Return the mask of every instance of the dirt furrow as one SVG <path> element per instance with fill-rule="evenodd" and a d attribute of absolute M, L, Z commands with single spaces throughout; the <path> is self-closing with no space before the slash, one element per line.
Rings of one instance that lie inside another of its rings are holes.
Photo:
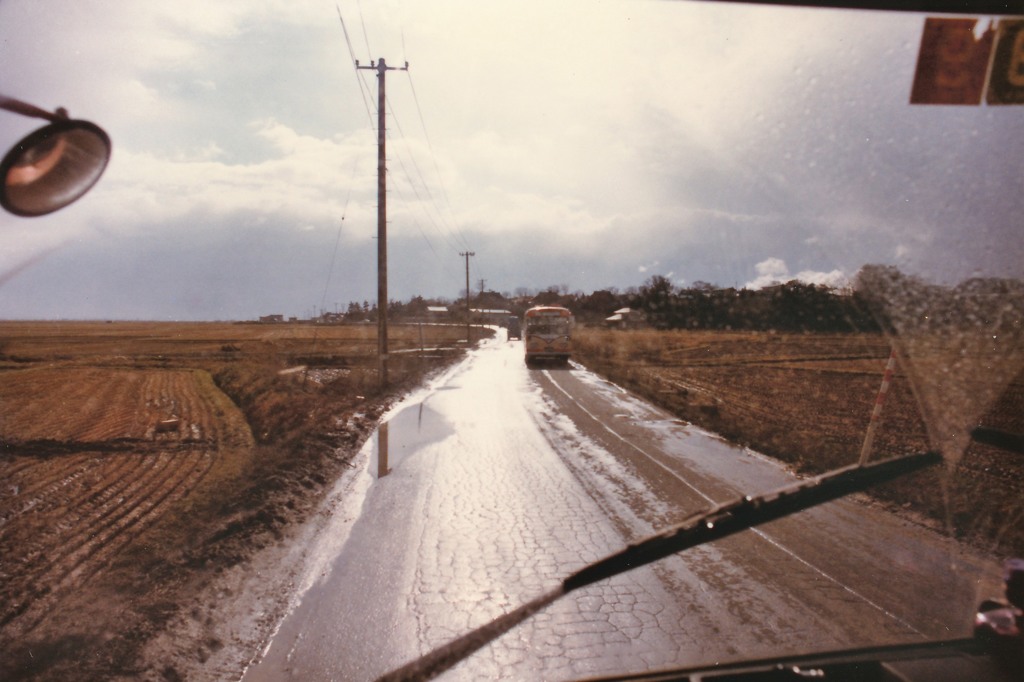
<path fill-rule="evenodd" d="M 125 485 L 130 478 L 125 476 L 132 474 L 140 458 L 135 456 L 95 454 L 97 453 L 78 455 L 63 468 L 64 474 L 58 482 L 33 498 L 31 504 L 25 506 L 18 514 L 26 524 L 32 524 L 34 518 L 57 518 L 48 525 L 61 531 L 68 528 L 70 518 L 81 515 L 83 509 L 87 508 L 112 485 Z M 36 533 L 31 540 L 33 544 L 45 535 Z M 29 549 L 25 551 L 30 557 L 33 552 Z"/>
<path fill-rule="evenodd" d="M 46 616 L 50 602 L 56 601 L 69 590 L 80 585 L 101 568 L 152 521 L 157 520 L 160 507 L 171 499 L 178 499 L 200 481 L 212 466 L 213 458 L 207 453 L 189 456 L 189 466 L 181 466 L 181 455 L 160 454 L 145 470 L 145 474 L 114 490 L 108 489 L 104 495 L 105 502 L 67 531 L 66 535 L 77 540 L 54 549 L 52 560 L 28 578 L 27 597 L 36 599 L 28 609 L 18 604 L 15 614 L 5 614 L 0 620 L 0 626 L 21 615 L 17 626 L 22 633 L 28 633 Z"/>
<path fill-rule="evenodd" d="M 170 467 L 174 474 L 163 478 L 133 497 L 132 502 L 100 532 L 93 535 L 91 540 L 70 557 L 74 561 L 74 565 L 61 580 L 59 587 L 70 587 L 86 580 L 97 571 L 124 546 L 145 529 L 151 523 L 157 519 L 164 505 L 181 498 L 203 479 L 212 467 L 214 459 L 209 453 L 190 456 L 191 465 L 187 467 Z"/>
<path fill-rule="evenodd" d="M 70 414 L 67 406 L 77 404 L 80 392 L 87 390 L 86 382 L 77 381 L 80 373 L 68 371 L 68 381 L 58 382 L 57 373 L 44 370 L 23 371 L 6 378 L 0 386 L 0 402 L 4 407 L 3 430 L 2 437 L 9 442 L 45 439 L 66 440 L 65 422 L 70 421 Z M 62 397 L 57 405 L 37 398 L 57 393 Z"/>
<path fill-rule="evenodd" d="M 31 599 L 33 595 L 48 593 L 56 583 L 53 579 L 53 573 L 67 574 L 72 568 L 69 559 L 82 547 L 94 542 L 98 534 L 103 532 L 104 528 L 116 520 L 119 510 L 124 513 L 124 502 L 129 501 L 148 480 L 159 476 L 160 470 L 168 464 L 153 456 L 148 456 L 135 467 L 129 477 L 118 477 L 113 484 L 105 487 L 102 503 L 98 506 L 76 504 L 65 514 L 64 519 L 72 522 L 63 528 L 43 527 L 37 528 L 37 533 L 33 547 L 24 552 L 24 562 L 34 567 L 22 574 L 18 583 L 24 586 L 17 590 L 23 599 Z M 0 627 L 13 619 L 12 612 L 21 612 L 21 605 L 17 604 L 13 609 L 4 609 L 0 614 Z M 36 565 L 36 560 L 41 557 L 42 561 Z"/>
<path fill-rule="evenodd" d="M 9 495 L 0 496 L 0 527 L 21 515 L 34 510 L 37 514 L 41 510 L 50 508 L 49 501 L 65 499 L 68 495 L 68 490 L 99 465 L 99 461 L 84 454 L 68 455 L 57 467 L 48 462 L 35 460 L 14 474 L 3 473 Z"/>
<path fill-rule="evenodd" d="M 68 440 L 83 442 L 94 442 L 98 440 L 109 440 L 104 435 L 107 430 L 107 420 L 118 413 L 118 407 L 117 402 L 125 388 L 124 378 L 118 373 L 114 373 L 98 386 L 94 386 L 94 391 L 90 393 L 86 401 L 75 410 L 76 422 L 68 434 Z"/>

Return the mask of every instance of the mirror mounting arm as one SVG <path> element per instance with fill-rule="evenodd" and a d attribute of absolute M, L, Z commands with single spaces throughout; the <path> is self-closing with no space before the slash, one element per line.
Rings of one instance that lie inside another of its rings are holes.
<path fill-rule="evenodd" d="M 15 113 L 30 117 L 39 118 L 54 122 L 68 120 L 68 111 L 62 107 L 53 112 L 49 112 L 33 105 L 19 100 L 2 95 L 0 95 L 0 108 Z"/>

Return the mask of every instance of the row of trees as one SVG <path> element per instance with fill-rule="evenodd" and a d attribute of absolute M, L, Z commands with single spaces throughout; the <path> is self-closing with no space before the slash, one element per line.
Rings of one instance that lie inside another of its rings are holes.
<path fill-rule="evenodd" d="M 878 324 L 862 297 L 850 291 L 840 291 L 828 286 L 805 283 L 797 280 L 757 290 L 727 288 L 721 289 L 699 284 L 689 288 L 676 288 L 666 277 L 656 276 L 646 282 L 631 300 L 631 306 L 643 312 L 648 323 L 655 328 L 666 329 L 690 328 L 717 329 L 837 332 L 857 330 L 878 330 Z"/>
<path fill-rule="evenodd" d="M 645 324 L 658 329 L 720 329 L 834 332 L 856 330 L 878 330 L 878 325 L 861 298 L 852 292 L 796 281 L 757 290 L 722 288 L 699 282 L 687 288 L 678 287 L 661 275 L 649 278 L 642 286 L 625 290 L 605 289 L 586 294 L 582 292 L 569 292 L 566 286 L 552 286 L 540 291 L 518 290 L 513 295 L 487 290 L 470 293 L 470 308 L 503 309 L 520 316 L 530 307 L 536 305 L 562 305 L 573 311 L 579 321 L 592 325 L 600 325 L 617 310 L 629 307 Z M 467 300 L 427 299 L 417 296 L 405 302 L 393 301 L 389 304 L 389 319 L 426 318 L 428 306 L 445 306 L 460 320 Z M 351 302 L 346 312 L 346 320 L 376 320 L 376 305 Z"/>
<path fill-rule="evenodd" d="M 899 327 L 946 324 L 987 324 L 993 329 L 1017 325 L 1024 305 L 1024 282 L 1016 279 L 994 278 L 971 278 L 952 287 L 931 284 L 904 274 L 893 266 L 867 265 L 858 273 L 855 288 L 841 289 L 793 280 L 756 290 L 717 287 L 700 281 L 683 289 L 661 275 L 651 277 L 643 285 L 622 291 L 612 288 L 589 293 L 571 292 L 566 285 L 550 286 L 542 290 L 517 289 L 514 294 L 485 290 L 469 293 L 469 309 L 506 310 L 518 317 L 534 305 L 561 305 L 573 311 L 578 321 L 590 325 L 602 325 L 617 309 L 630 308 L 632 317 L 655 329 L 716 329 L 832 332 L 893 330 Z M 467 302 L 465 295 L 456 300 L 415 296 L 407 302 L 390 301 L 389 319 L 427 319 L 429 307 L 447 307 L 449 319 L 464 321 Z M 376 305 L 352 302 L 343 316 L 332 316 L 349 322 L 376 321 Z"/>

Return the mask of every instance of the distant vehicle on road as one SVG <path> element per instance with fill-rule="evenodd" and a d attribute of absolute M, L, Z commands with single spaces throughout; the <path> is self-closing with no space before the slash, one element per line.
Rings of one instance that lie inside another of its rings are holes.
<path fill-rule="evenodd" d="M 520 319 L 516 316 L 510 316 L 507 320 L 507 337 L 509 340 L 522 338 Z"/>
<path fill-rule="evenodd" d="M 556 306 L 537 306 L 526 311 L 523 318 L 523 334 L 526 364 L 530 366 L 541 361 L 551 361 L 567 365 L 571 354 L 574 319 L 572 313 L 567 308 Z"/>

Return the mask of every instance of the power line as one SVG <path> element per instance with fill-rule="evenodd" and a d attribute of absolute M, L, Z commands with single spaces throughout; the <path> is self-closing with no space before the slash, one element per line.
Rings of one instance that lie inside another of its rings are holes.
<path fill-rule="evenodd" d="M 457 276 L 457 273 L 453 272 L 445 259 L 443 259 L 419 220 L 412 218 L 411 222 L 417 229 L 426 244 L 435 257 L 435 261 L 447 274 L 453 278 Z M 426 218 L 448 243 L 449 246 L 454 246 L 451 241 L 447 237 L 444 232 L 440 231 L 430 212 L 425 212 Z M 408 205 L 413 203 L 403 192 L 400 186 L 396 184 L 392 186 L 394 192 Z M 417 205 L 421 205 L 422 201 L 417 192 L 407 173 L 405 173 L 405 178 L 410 187 L 416 195 Z M 400 167 L 404 168 L 401 157 L 397 156 Z"/>
<path fill-rule="evenodd" d="M 422 183 L 440 220 L 452 233 L 457 241 L 461 242 L 464 248 L 468 245 L 468 241 L 454 218 L 455 213 L 448 195 L 433 146 L 425 124 L 425 120 L 412 79 L 412 72 L 406 72 L 420 124 L 434 167 L 441 193 L 452 220 L 446 218 L 445 213 L 437 203 L 414 157 L 410 155 L 411 160 Z M 403 57 L 407 57 L 404 32 L 404 28 L 400 31 Z M 403 138 L 407 140 L 392 109 L 391 115 Z"/>
<path fill-rule="evenodd" d="M 367 31 L 366 30 L 365 20 L 361 5 L 361 0 L 357 0 L 357 4 L 364 37 L 364 40 L 368 54 L 372 55 L 374 53 L 370 48 Z"/>
<path fill-rule="evenodd" d="M 442 195 L 450 213 L 454 217 L 454 210 L 449 199 L 443 179 L 432 144 L 431 140 L 426 128 L 425 121 L 415 88 L 413 82 L 411 74 L 408 74 L 408 81 L 423 133 L 430 153 L 441 190 Z M 453 222 L 458 237 L 464 244 L 467 243 L 465 236 L 461 231 L 457 222 Z"/>
<path fill-rule="evenodd" d="M 371 129 L 373 129 L 373 113 L 371 110 L 371 105 L 367 95 L 368 89 L 364 79 L 360 77 L 359 70 L 354 68 L 353 72 L 355 75 L 358 87 L 363 100 L 370 124 Z M 343 32 L 353 65 L 359 61 L 356 58 L 348 32 L 339 6 L 335 5 L 342 25 Z"/>
<path fill-rule="evenodd" d="M 438 258 L 438 261 L 442 266 L 448 268 L 445 264 L 430 238 L 422 226 L 419 220 L 413 218 L 412 222 L 417 228 L 433 254 Z M 393 191 L 404 201 L 408 203 L 412 203 L 397 185 L 393 185 Z M 428 213 L 426 218 L 430 219 L 431 217 Z M 412 188 L 414 192 L 415 194 L 415 188 Z M 445 235 L 442 232 L 442 237 Z M 451 246 L 450 241 L 448 246 Z M 401 162 L 399 158 L 400 166 Z M 433 226 L 436 228 L 436 224 Z"/>
<path fill-rule="evenodd" d="M 429 201 L 439 219 L 443 222 L 444 218 L 438 205 L 413 155 L 409 153 L 409 159 L 418 176 Z M 397 155 L 399 164 L 412 190 L 419 202 L 423 204 L 423 199 L 407 169 L 401 155 Z M 424 211 L 431 223 L 455 251 L 460 248 L 442 229 L 429 211 Z M 401 138 L 409 143 L 395 113 L 388 102 L 388 107 L 395 125 Z M 465 248 L 466 241 L 462 238 L 462 248 Z"/>

